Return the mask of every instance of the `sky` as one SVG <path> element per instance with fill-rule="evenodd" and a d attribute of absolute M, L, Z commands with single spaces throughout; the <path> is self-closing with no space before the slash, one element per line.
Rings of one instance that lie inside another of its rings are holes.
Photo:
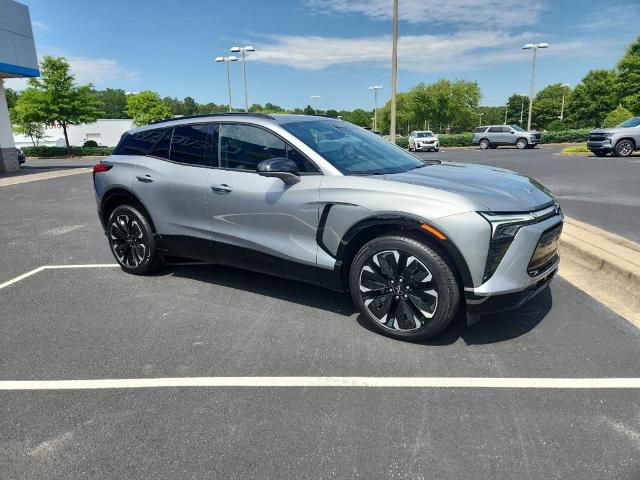
<path fill-rule="evenodd" d="M 392 0 L 210 0 L 152 1 L 20 0 L 30 8 L 38 55 L 67 56 L 78 83 L 93 83 L 96 88 L 121 88 L 129 92 L 153 90 L 164 96 L 195 98 L 200 103 L 227 104 L 225 64 L 213 62 L 215 56 L 228 55 L 230 46 L 254 45 L 256 51 L 247 57 L 249 103 L 274 103 L 287 108 L 303 107 L 311 102 L 310 95 L 321 95 L 319 109 L 373 108 L 373 96 L 367 87 L 380 84 L 379 105 L 387 101 L 390 95 L 392 10 Z M 520 48 L 528 42 L 549 42 L 550 48 L 538 52 L 536 89 L 559 82 L 575 86 L 590 68 L 612 68 L 628 46 L 640 33 L 640 2 L 636 0 L 531 0 L 399 0 L 399 52 L 398 91 L 405 91 L 421 82 L 429 83 L 441 78 L 478 81 L 483 93 L 482 105 L 502 105 L 511 93 L 528 93 L 531 71 L 531 51 Z M 241 64 L 230 64 L 234 108 L 243 104 Z M 20 88 L 25 82 L 8 80 L 7 87 Z"/>

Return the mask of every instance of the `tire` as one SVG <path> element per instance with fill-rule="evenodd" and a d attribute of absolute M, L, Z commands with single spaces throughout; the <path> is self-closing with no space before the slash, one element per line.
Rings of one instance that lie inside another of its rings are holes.
<path fill-rule="evenodd" d="M 607 156 L 609 152 L 600 150 L 596 150 L 594 151 L 592 150 L 591 152 L 598 157 L 603 157 Z"/>
<path fill-rule="evenodd" d="M 516 147 L 521 150 L 527 148 L 528 144 L 528 141 L 524 138 L 519 138 L 516 142 Z"/>
<path fill-rule="evenodd" d="M 115 208 L 111 214 L 107 223 L 107 235 L 112 253 L 123 270 L 128 273 L 136 275 L 147 275 L 157 269 L 161 262 L 160 256 L 157 249 L 157 243 L 154 237 L 152 228 L 148 219 L 138 209 L 130 205 L 122 205 Z"/>
<path fill-rule="evenodd" d="M 486 139 L 482 139 L 479 141 L 479 145 L 480 149 L 485 150 L 490 147 L 491 147 L 490 142 Z"/>
<path fill-rule="evenodd" d="M 628 157 L 632 155 L 635 148 L 634 143 L 630 140 L 624 139 L 619 141 L 614 148 L 614 152 L 615 156 L 620 157 Z"/>
<path fill-rule="evenodd" d="M 451 266 L 437 252 L 419 241 L 402 236 L 384 236 L 372 240 L 362 247 L 355 257 L 350 267 L 349 284 L 353 301 L 369 325 L 376 330 L 393 338 L 412 341 L 424 340 L 436 336 L 451 323 L 457 312 L 460 302 L 459 287 Z"/>

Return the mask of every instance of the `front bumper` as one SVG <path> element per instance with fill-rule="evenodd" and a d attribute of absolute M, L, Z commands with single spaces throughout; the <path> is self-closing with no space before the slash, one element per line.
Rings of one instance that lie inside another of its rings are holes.
<path fill-rule="evenodd" d="M 588 141 L 587 144 L 587 148 L 592 151 L 604 151 L 611 152 L 613 149 L 613 145 L 612 145 L 610 140 L 608 138 L 607 140 L 599 141 Z"/>
<path fill-rule="evenodd" d="M 493 313 L 517 308 L 537 294 L 546 286 L 557 271 L 559 263 L 559 256 L 557 252 L 534 272 L 529 267 L 533 255 L 543 234 L 561 225 L 564 218 L 560 214 L 546 218 L 542 221 L 524 226 L 519 230 L 509 248 L 491 277 L 482 284 L 476 287 L 466 287 L 464 292 L 468 311 L 472 313 Z"/>
<path fill-rule="evenodd" d="M 415 149 L 419 151 L 422 150 L 427 150 L 438 149 L 439 147 L 439 141 L 436 141 L 432 143 L 425 143 L 421 144 L 417 143 L 415 145 Z"/>

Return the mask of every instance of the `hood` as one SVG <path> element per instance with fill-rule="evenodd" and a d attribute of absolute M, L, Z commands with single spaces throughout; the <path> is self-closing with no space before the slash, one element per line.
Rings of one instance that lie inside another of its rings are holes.
<path fill-rule="evenodd" d="M 495 212 L 514 212 L 533 211 L 551 203 L 553 199 L 551 192 L 538 182 L 530 178 L 505 169 L 481 165 L 447 162 L 443 162 L 439 164 L 433 164 L 403 173 L 384 175 L 384 179 L 392 181 L 439 189 L 458 194 L 484 206 L 489 210 Z"/>
<path fill-rule="evenodd" d="M 628 128 L 619 128 L 614 127 L 610 128 L 603 128 L 595 129 L 590 132 L 590 134 L 611 134 L 620 132 L 625 130 Z M 634 128 L 632 127 L 627 127 L 630 128 Z"/>

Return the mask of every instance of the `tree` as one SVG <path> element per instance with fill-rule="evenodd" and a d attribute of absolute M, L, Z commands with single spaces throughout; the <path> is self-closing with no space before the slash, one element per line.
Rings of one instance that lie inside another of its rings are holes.
<path fill-rule="evenodd" d="M 313 115 L 316 113 L 314 109 L 309 105 L 308 105 L 303 109 L 304 114 L 309 115 Z"/>
<path fill-rule="evenodd" d="M 74 77 L 69 71 L 69 65 L 64 57 L 58 57 L 44 56 L 40 67 L 41 77 L 29 79 L 29 88 L 41 92 L 39 105 L 30 104 L 31 108 L 36 108 L 46 124 L 58 125 L 63 128 L 66 147 L 70 148 L 67 131 L 68 125 L 94 122 L 101 114 L 99 101 L 91 85 L 75 86 Z"/>
<path fill-rule="evenodd" d="M 618 100 L 615 87 L 617 79 L 615 73 L 609 70 L 591 70 L 574 89 L 572 93 L 571 103 L 568 109 L 568 119 L 575 127 L 593 127 L 601 125 L 606 115 L 618 105 Z"/>
<path fill-rule="evenodd" d="M 33 88 L 27 88 L 20 96 L 17 102 L 10 111 L 11 123 L 15 132 L 29 136 L 35 147 L 45 135 L 45 115 L 41 108 L 43 101 L 43 92 Z"/>
<path fill-rule="evenodd" d="M 532 126 L 538 129 L 546 129 L 549 124 L 559 118 L 561 111 L 563 93 L 565 100 L 565 112 L 569 109 L 571 102 L 571 91 L 568 87 L 564 87 L 561 83 L 555 83 L 548 86 L 539 91 L 533 101 Z"/>
<path fill-rule="evenodd" d="M 602 127 L 606 128 L 610 128 L 614 127 L 634 116 L 632 113 L 621 105 L 615 109 L 608 114 L 602 123 Z"/>
<path fill-rule="evenodd" d="M 508 99 L 506 104 L 507 110 L 507 125 L 518 125 L 523 128 L 527 124 L 529 101 L 529 97 L 516 94 L 512 94 Z"/>
<path fill-rule="evenodd" d="M 171 117 L 172 113 L 169 107 L 163 101 L 157 93 L 152 91 L 147 90 L 127 97 L 127 104 L 126 109 L 128 113 L 137 125 L 144 125 L 159 120 Z"/>
<path fill-rule="evenodd" d="M 622 59 L 618 63 L 616 69 L 617 74 L 616 83 L 616 92 L 619 98 L 628 109 L 637 114 L 640 114 L 640 37 L 638 37 L 635 42 L 630 45 Z"/>
<path fill-rule="evenodd" d="M 183 106 L 184 114 L 187 115 L 192 115 L 196 114 L 198 109 L 198 105 L 192 97 L 188 96 L 184 98 L 183 102 Z"/>
<path fill-rule="evenodd" d="M 126 107 L 126 94 L 124 90 L 108 88 L 104 90 L 96 92 L 97 97 L 102 104 L 101 108 L 106 118 L 113 119 L 120 119 L 127 118 Z"/>
<path fill-rule="evenodd" d="M 337 110 L 333 109 L 329 109 L 326 111 L 326 115 L 333 118 L 337 118 L 339 114 Z"/>
<path fill-rule="evenodd" d="M 172 115 L 177 116 L 181 116 L 185 114 L 185 111 L 183 103 L 175 97 L 167 97 L 162 98 L 162 101 L 168 108 Z"/>
<path fill-rule="evenodd" d="M 5 90 L 5 94 L 8 108 L 10 111 L 15 105 L 20 95 L 20 93 L 10 88 L 6 88 Z"/>
<path fill-rule="evenodd" d="M 351 112 L 346 113 L 342 119 L 349 122 L 362 127 L 366 127 L 371 128 L 372 124 L 372 112 L 368 112 L 362 109 L 356 109 Z"/>

